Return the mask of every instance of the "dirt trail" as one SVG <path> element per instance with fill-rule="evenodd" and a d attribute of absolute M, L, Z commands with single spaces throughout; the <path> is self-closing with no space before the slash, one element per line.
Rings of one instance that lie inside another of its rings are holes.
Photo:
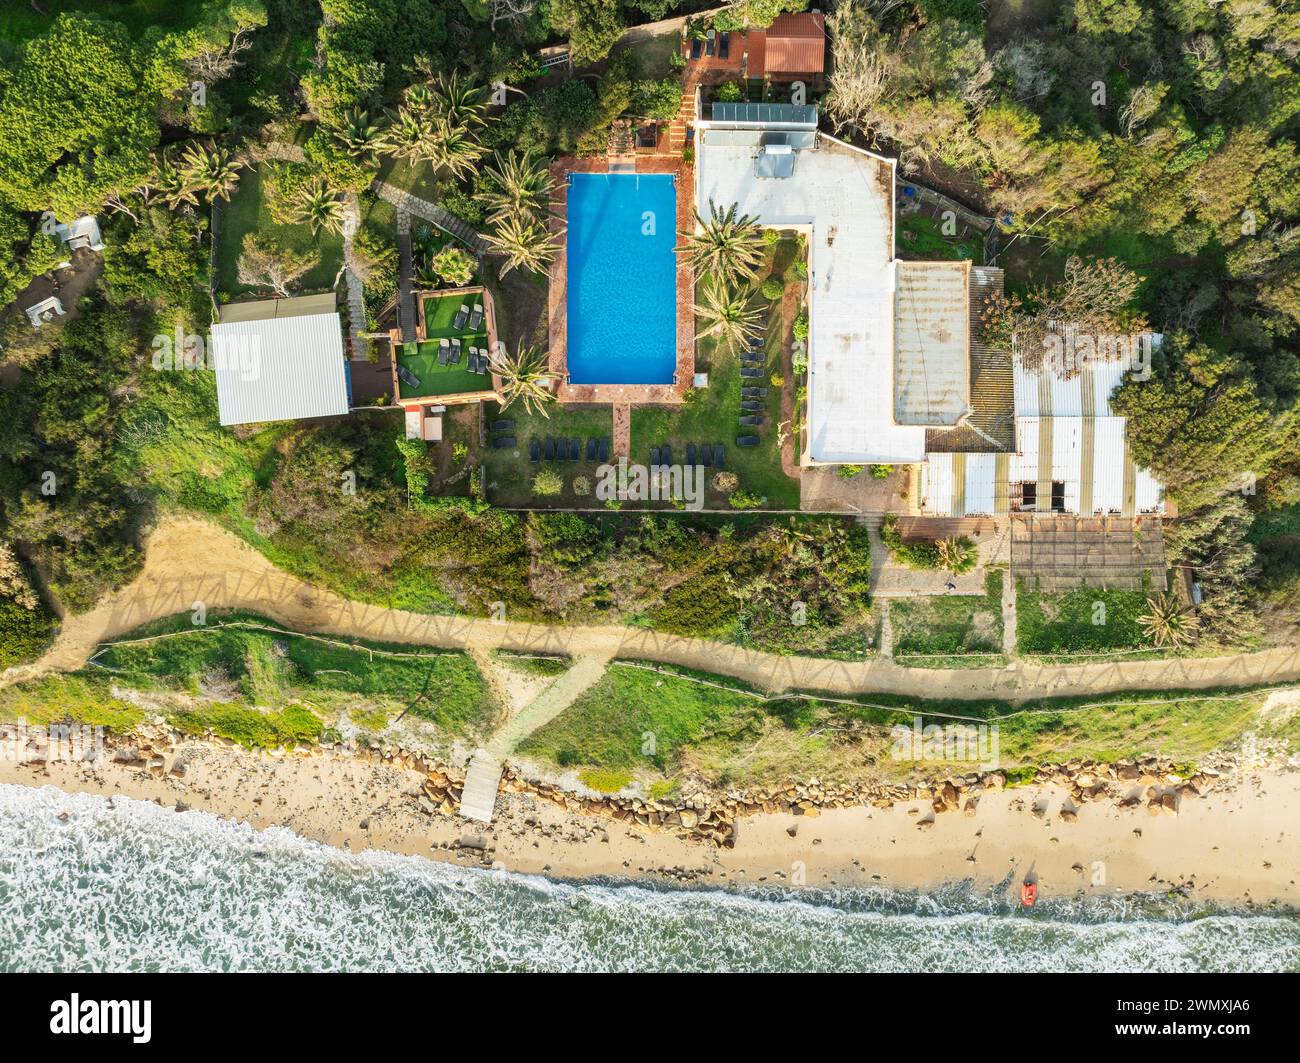
<path fill-rule="evenodd" d="M 604 658 L 622 657 L 656 661 L 735 677 L 768 690 L 799 689 L 841 694 L 890 693 L 926 698 L 1026 698 L 1054 695 L 1096 695 L 1114 692 L 1276 684 L 1300 679 L 1300 646 L 1222 657 L 1068 665 L 1036 664 L 1021 660 L 1006 668 L 936 670 L 904 668 L 887 659 L 853 662 L 773 655 L 705 640 L 617 626 L 558 626 L 424 615 L 351 601 L 314 587 L 278 569 L 231 533 L 196 518 L 173 518 L 160 525 L 147 544 L 145 564 L 139 578 L 84 615 L 67 618 L 55 645 L 35 664 L 9 669 L 0 679 L 0 686 L 83 665 L 98 643 L 118 637 L 143 623 L 193 609 L 198 601 L 208 610 L 238 609 L 256 612 L 296 630 L 411 644 L 482 650 L 497 648 Z"/>

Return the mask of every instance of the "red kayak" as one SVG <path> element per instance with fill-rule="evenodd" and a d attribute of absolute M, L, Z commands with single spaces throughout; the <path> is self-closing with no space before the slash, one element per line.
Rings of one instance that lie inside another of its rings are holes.
<path fill-rule="evenodd" d="M 1026 908 L 1031 908 L 1035 905 L 1037 894 L 1037 887 L 1036 883 L 1030 882 L 1023 882 L 1021 890 L 1021 905 Z"/>

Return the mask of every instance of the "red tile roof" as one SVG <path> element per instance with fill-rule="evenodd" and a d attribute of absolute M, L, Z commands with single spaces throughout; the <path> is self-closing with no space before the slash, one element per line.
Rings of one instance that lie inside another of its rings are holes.
<path fill-rule="evenodd" d="M 821 74 L 825 68 L 825 40 L 824 18 L 821 13 L 785 13 L 778 16 L 766 32 L 766 73 Z"/>

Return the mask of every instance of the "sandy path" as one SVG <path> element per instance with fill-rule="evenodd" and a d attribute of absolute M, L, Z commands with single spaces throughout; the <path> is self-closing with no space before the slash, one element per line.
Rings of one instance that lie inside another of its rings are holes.
<path fill-rule="evenodd" d="M 0 685 L 82 666 L 98 644 L 119 636 L 146 622 L 193 609 L 198 601 L 208 610 L 237 609 L 257 612 L 296 630 L 412 644 L 483 650 L 499 648 L 602 658 L 624 657 L 651 660 L 728 675 L 771 690 L 800 689 L 845 694 L 880 692 L 928 698 L 998 697 L 1016 699 L 1053 695 L 1094 695 L 1114 692 L 1276 684 L 1300 679 L 1300 646 L 1222 657 L 1068 665 L 1034 664 L 1023 660 L 1005 668 L 937 670 L 904 668 L 888 660 L 850 662 L 773 655 L 714 642 L 618 626 L 558 626 L 424 615 L 351 601 L 312 586 L 280 570 L 232 534 L 198 518 L 182 517 L 165 520 L 149 538 L 143 570 L 137 579 L 86 614 L 67 618 L 53 647 L 36 663 L 6 671 Z"/>

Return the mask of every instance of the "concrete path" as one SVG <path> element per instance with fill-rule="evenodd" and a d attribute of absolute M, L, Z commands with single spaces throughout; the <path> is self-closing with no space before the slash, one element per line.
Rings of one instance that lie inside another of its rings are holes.
<path fill-rule="evenodd" d="M 205 521 L 188 516 L 165 519 L 148 541 L 144 567 L 137 579 L 84 614 L 66 618 L 54 646 L 37 662 L 5 671 L 0 686 L 82 666 L 98 645 L 152 620 L 190 611 L 200 602 L 209 610 L 243 608 L 300 631 L 410 644 L 486 650 L 501 648 L 527 652 L 651 660 L 734 677 L 771 691 L 798 689 L 848 695 L 882 692 L 922 698 L 996 698 L 1018 701 L 1039 697 L 1279 684 L 1300 680 L 1300 647 L 1290 646 L 1227 656 L 1062 665 L 1021 661 L 1010 667 L 963 669 L 910 669 L 883 658 L 860 663 L 770 654 L 716 642 L 620 626 L 563 626 L 417 614 L 348 600 L 288 575 L 229 532 Z"/>
<path fill-rule="evenodd" d="M 489 249 L 485 240 L 466 222 L 433 203 L 386 182 L 377 179 L 370 187 L 379 197 L 395 205 L 399 212 L 404 211 L 428 221 L 455 237 L 479 254 L 487 254 Z"/>
<path fill-rule="evenodd" d="M 494 756 L 504 759 L 528 736 L 567 709 L 583 693 L 597 682 L 604 674 L 610 658 L 602 655 L 591 655 L 578 658 L 570 669 L 549 686 L 529 705 L 504 724 L 488 742 L 486 750 Z"/>

